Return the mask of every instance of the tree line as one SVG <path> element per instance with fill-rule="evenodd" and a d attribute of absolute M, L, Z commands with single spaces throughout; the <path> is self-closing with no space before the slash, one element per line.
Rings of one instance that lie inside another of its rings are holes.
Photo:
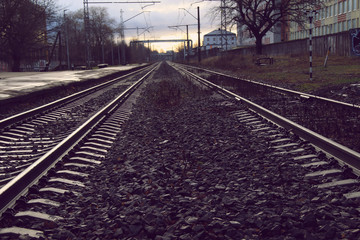
<path fill-rule="evenodd" d="M 57 68 L 62 69 L 67 69 L 69 65 L 72 68 L 77 66 L 86 65 L 86 45 L 84 27 L 84 13 L 82 8 L 76 11 L 65 11 L 58 6 L 54 0 L 0 0 L 0 61 L 7 61 L 12 67 L 12 71 L 20 71 L 28 65 L 32 66 L 42 64 L 38 61 L 42 61 L 47 63 L 51 60 L 57 64 Z M 145 61 L 147 49 L 142 45 L 128 46 L 118 38 L 120 31 L 120 27 L 109 15 L 106 9 L 102 7 L 91 7 L 89 10 L 89 24 L 90 34 L 88 40 L 92 65 L 96 65 L 102 63 L 114 64 Z M 120 57 L 121 51 L 125 51 L 125 62 Z M 59 59 L 62 60 L 60 65 Z"/>

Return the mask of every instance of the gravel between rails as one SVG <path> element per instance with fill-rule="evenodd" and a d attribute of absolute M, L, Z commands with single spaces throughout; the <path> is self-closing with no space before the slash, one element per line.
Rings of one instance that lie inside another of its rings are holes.
<path fill-rule="evenodd" d="M 47 234 L 52 239 L 253 239 L 356 239 L 360 238 L 358 200 L 341 202 L 341 190 L 328 191 L 311 188 L 311 181 L 304 181 L 306 170 L 294 162 L 289 155 L 274 155 L 266 139 L 251 132 L 249 128 L 237 121 L 233 112 L 244 108 L 206 90 L 202 90 L 183 79 L 170 68 L 163 64 L 160 69 L 148 83 L 133 109 L 133 113 L 128 122 L 124 125 L 122 134 L 102 165 L 95 169 L 86 183 L 87 187 L 81 197 L 68 200 L 69 205 L 63 209 L 66 220 L 60 222 L 57 228 Z M 316 196 L 321 196 L 321 200 L 313 201 Z M 313 153 L 313 149 L 308 148 L 309 153 Z"/>

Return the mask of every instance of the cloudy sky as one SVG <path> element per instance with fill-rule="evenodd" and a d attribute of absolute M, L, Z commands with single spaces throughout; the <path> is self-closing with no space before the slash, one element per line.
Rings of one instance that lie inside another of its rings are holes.
<path fill-rule="evenodd" d="M 145 28 L 152 27 L 148 33 L 143 30 L 126 30 L 125 33 L 127 41 L 134 38 L 138 38 L 139 40 L 158 39 L 166 40 L 169 39 L 186 39 L 186 27 L 180 27 L 177 29 L 171 29 L 169 26 L 192 24 L 197 24 L 197 20 L 193 17 L 197 17 L 197 7 L 200 6 L 201 32 L 201 41 L 203 41 L 202 35 L 210 32 L 220 27 L 220 19 L 213 20 L 211 9 L 216 6 L 220 6 L 220 1 L 212 0 L 203 1 L 201 0 L 157 0 L 161 2 L 154 5 L 150 5 L 145 3 L 117 3 L 91 4 L 91 2 L 130 2 L 153 1 L 151 0 L 134 0 L 130 1 L 124 0 L 89 0 L 89 7 L 98 6 L 105 7 L 108 11 L 110 16 L 118 23 L 120 23 L 120 11 L 123 10 L 123 20 L 126 21 L 125 26 L 127 28 Z M 83 0 L 57 0 L 58 4 L 64 9 L 68 9 L 68 11 L 75 11 L 83 8 Z M 176 43 L 168 44 L 153 44 L 152 47 L 161 50 L 175 50 L 178 44 Z M 197 26 L 189 26 L 189 34 L 194 43 L 197 44 Z M 128 21 L 127 20 L 142 12 L 147 11 L 142 14 Z M 186 11 L 180 8 L 184 8 L 188 11 Z"/>

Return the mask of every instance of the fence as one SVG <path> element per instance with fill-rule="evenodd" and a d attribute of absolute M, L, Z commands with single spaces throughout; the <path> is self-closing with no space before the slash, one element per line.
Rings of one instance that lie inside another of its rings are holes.
<path fill-rule="evenodd" d="M 339 56 L 354 56 L 353 46 L 353 38 L 349 31 L 344 32 L 322 36 L 313 37 L 312 43 L 313 47 L 313 56 L 325 56 L 330 46 L 331 48 L 331 54 Z M 303 55 L 308 54 L 309 50 L 309 39 L 301 39 L 265 45 L 263 45 L 263 49 L 262 54 L 274 56 L 279 55 Z M 241 48 L 228 51 L 231 53 L 237 54 L 252 55 L 256 53 L 255 46 Z M 356 32 L 357 35 L 360 29 L 353 29 L 352 32 Z"/>

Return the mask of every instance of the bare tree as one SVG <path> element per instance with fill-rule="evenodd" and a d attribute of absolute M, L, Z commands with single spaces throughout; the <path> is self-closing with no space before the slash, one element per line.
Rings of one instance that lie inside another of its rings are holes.
<path fill-rule="evenodd" d="M 51 22 L 54 20 L 55 12 L 55 5 L 53 0 L 5 0 L 1 5 L 2 9 L 0 18 L 5 20 L 0 26 L 1 46 L 1 50 L 5 52 L 11 58 L 13 71 L 20 71 L 20 64 L 22 60 L 41 51 L 47 47 L 47 36 L 49 32 L 48 26 L 51 26 Z"/>
<path fill-rule="evenodd" d="M 68 40 L 69 46 L 70 58 L 70 62 L 75 65 L 82 65 L 86 62 L 85 55 L 84 20 L 83 14 L 83 10 L 81 9 L 74 12 L 67 12 L 66 15 L 66 20 L 65 20 L 61 31 L 66 32 Z M 64 29 L 67 28 L 67 31 Z"/>
<path fill-rule="evenodd" d="M 106 8 L 100 7 L 91 7 L 90 10 L 90 26 L 92 34 L 93 45 L 95 50 L 95 56 L 98 62 L 105 62 L 105 47 L 111 45 L 112 37 L 114 33 L 114 27 L 115 19 L 110 18 Z"/>
<path fill-rule="evenodd" d="M 9 27 L 10 20 L 12 19 L 16 12 L 17 7 L 18 7 L 21 2 L 21 0 L 3 0 L 1 1 L 0 2 L 0 33 L 4 33 L 7 27 Z"/>
<path fill-rule="evenodd" d="M 222 10 L 226 11 L 227 20 L 228 24 L 237 24 L 245 27 L 248 32 L 256 39 L 256 50 L 257 54 L 262 54 L 262 40 L 266 33 L 272 30 L 277 23 L 286 24 L 290 22 L 295 22 L 303 26 L 307 19 L 305 10 L 313 9 L 320 4 L 318 0 L 226 0 L 223 9 L 219 9 L 218 13 Z"/>

